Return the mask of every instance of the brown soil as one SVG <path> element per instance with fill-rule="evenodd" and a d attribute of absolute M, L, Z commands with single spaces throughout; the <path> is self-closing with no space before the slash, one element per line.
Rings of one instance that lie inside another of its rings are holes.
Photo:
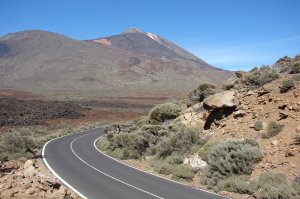
<path fill-rule="evenodd" d="M 256 165 L 251 177 L 257 178 L 259 174 L 266 170 L 274 172 L 280 172 L 286 174 L 290 180 L 294 179 L 295 175 L 300 173 L 300 146 L 294 144 L 294 139 L 296 136 L 300 136 L 300 82 L 295 82 L 295 88 L 285 93 L 280 93 L 280 84 L 285 80 L 290 79 L 293 75 L 283 75 L 281 78 L 265 86 L 266 90 L 270 90 L 270 93 L 259 97 L 255 91 L 252 95 L 248 95 L 247 92 L 240 91 L 239 101 L 243 104 L 247 106 L 246 110 L 246 115 L 243 117 L 234 118 L 232 115 L 218 122 L 221 124 L 218 126 L 212 126 L 210 130 L 213 134 L 209 142 L 218 141 L 228 139 L 251 138 L 256 139 L 259 143 L 260 147 L 264 154 L 264 157 L 260 163 Z M 267 127 L 270 121 L 275 121 L 280 124 L 284 125 L 283 130 L 277 135 L 268 139 L 262 139 L 261 135 L 267 131 Z M 252 127 L 256 120 L 261 120 L 263 123 L 263 130 L 257 131 Z M 280 113 L 284 113 L 288 115 L 286 119 L 280 119 Z M 286 104 L 286 108 L 283 110 L 278 107 Z M 291 151 L 291 156 L 286 156 L 287 151 Z"/>

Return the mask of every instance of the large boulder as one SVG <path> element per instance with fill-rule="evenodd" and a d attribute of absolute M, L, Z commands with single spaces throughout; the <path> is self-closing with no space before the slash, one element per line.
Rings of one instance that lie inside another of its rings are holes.
<path fill-rule="evenodd" d="M 232 107 L 236 107 L 238 103 L 237 104 L 237 100 L 235 96 L 235 92 L 233 91 L 223 91 L 210 96 L 203 100 L 203 107 L 208 110 L 212 110 L 216 109 Z"/>

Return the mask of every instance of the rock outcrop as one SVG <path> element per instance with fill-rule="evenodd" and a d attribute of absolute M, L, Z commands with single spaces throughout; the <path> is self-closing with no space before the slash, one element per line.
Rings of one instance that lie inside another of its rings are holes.
<path fill-rule="evenodd" d="M 235 92 L 233 91 L 223 91 L 210 96 L 203 100 L 203 107 L 208 110 L 212 110 L 222 108 L 235 107 L 237 106 L 237 102 L 235 96 Z"/>
<path fill-rule="evenodd" d="M 1 165 L 0 186 L 0 198 L 79 198 L 76 194 L 69 190 L 58 180 L 45 168 L 41 160 L 27 160 L 25 163 L 21 161 L 13 160 L 5 162 Z"/>

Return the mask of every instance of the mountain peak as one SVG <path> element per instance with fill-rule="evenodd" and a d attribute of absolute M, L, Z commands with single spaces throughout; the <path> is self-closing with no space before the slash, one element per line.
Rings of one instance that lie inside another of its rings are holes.
<path fill-rule="evenodd" d="M 128 28 L 124 33 L 141 33 L 143 32 L 138 29 L 138 28 L 132 27 Z"/>

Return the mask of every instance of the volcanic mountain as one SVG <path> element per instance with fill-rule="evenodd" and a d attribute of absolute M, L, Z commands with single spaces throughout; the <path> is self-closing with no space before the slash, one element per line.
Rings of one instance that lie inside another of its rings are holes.
<path fill-rule="evenodd" d="M 197 57 L 160 36 L 132 28 L 121 34 L 92 40 L 79 41 L 56 33 L 38 30 L 26 31 L 8 34 L 0 38 L 0 89 L 10 89 L 33 92 L 37 94 L 51 95 L 78 96 L 85 98 L 93 96 L 134 97 L 175 96 L 186 93 L 201 82 L 208 82 L 217 83 L 231 77 L 234 73 L 213 67 Z"/>

